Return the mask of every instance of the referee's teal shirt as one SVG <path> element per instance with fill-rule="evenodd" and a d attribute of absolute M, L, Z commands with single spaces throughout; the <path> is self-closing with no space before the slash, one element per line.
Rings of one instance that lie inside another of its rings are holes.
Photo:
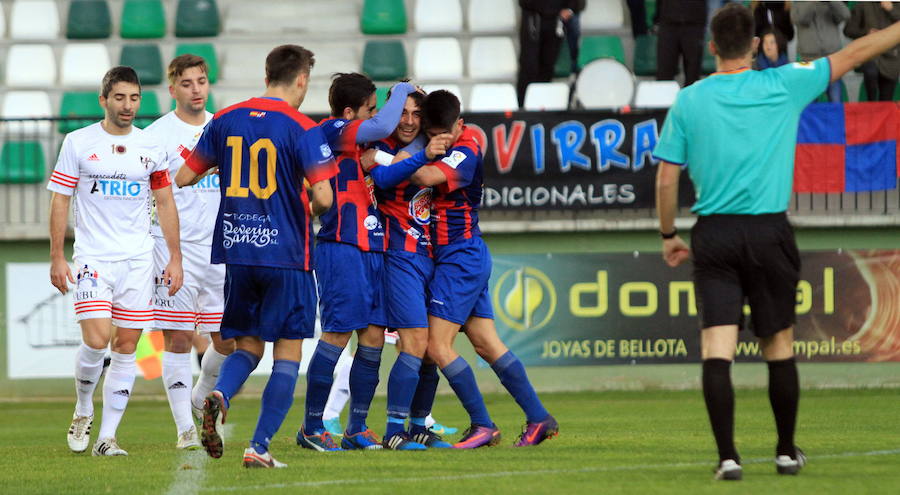
<path fill-rule="evenodd" d="M 667 115 L 659 141 L 653 153 L 654 157 L 670 163 L 686 166 L 696 192 L 696 202 L 691 210 L 698 215 L 725 214 L 761 214 L 782 212 L 787 209 L 792 189 L 795 150 L 799 119 L 804 108 L 824 91 L 830 79 L 830 63 L 826 57 L 807 63 L 794 63 L 761 71 L 745 69 L 716 73 L 681 90 Z"/>

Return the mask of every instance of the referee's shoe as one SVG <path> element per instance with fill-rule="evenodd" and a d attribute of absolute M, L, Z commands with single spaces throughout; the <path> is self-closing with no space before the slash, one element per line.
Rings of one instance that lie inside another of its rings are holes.
<path fill-rule="evenodd" d="M 775 461 L 777 473 L 781 475 L 796 475 L 805 466 L 807 459 L 803 451 L 798 448 L 796 448 L 794 459 L 793 457 L 786 455 L 780 455 L 776 457 Z"/>

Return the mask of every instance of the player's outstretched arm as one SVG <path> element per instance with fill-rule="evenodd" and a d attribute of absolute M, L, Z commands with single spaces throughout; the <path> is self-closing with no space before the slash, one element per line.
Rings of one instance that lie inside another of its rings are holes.
<path fill-rule="evenodd" d="M 64 249 L 64 244 L 70 200 L 71 196 L 53 192 L 51 197 L 50 218 L 50 253 L 51 261 L 50 278 L 52 285 L 58 289 L 63 295 L 69 291 L 67 282 L 76 283 L 65 258 Z"/>
<path fill-rule="evenodd" d="M 900 22 L 897 22 L 886 28 L 855 40 L 839 51 L 828 57 L 831 69 L 831 82 L 835 81 L 851 70 L 874 57 L 887 51 L 900 44 Z"/>
<path fill-rule="evenodd" d="M 380 163 L 384 165 L 390 164 L 390 166 L 375 166 L 368 171 L 378 187 L 385 189 L 394 187 L 409 178 L 426 164 L 445 154 L 452 141 L 452 136 L 448 134 L 441 134 L 432 138 L 426 148 L 407 158 L 398 162 L 393 162 L 391 155 L 381 151 L 382 157 Z"/>
<path fill-rule="evenodd" d="M 160 226 L 168 248 L 170 258 L 163 274 L 163 278 L 169 287 L 168 293 L 171 298 L 181 287 L 183 282 L 182 255 L 180 248 L 180 229 L 177 211 L 171 186 L 166 186 L 153 190 Z"/>
<path fill-rule="evenodd" d="M 658 169 L 656 187 L 656 202 L 661 234 L 675 233 L 675 227 L 674 223 L 677 209 L 678 183 L 682 167 L 661 160 Z M 674 267 L 679 265 L 689 257 L 690 253 L 687 244 L 678 236 L 674 234 L 673 238 L 663 239 L 663 257 L 668 265 Z"/>
<path fill-rule="evenodd" d="M 389 137 L 399 123 L 406 100 L 408 95 L 416 91 L 416 88 L 411 84 L 407 82 L 402 82 L 393 86 L 391 90 L 391 96 L 375 116 L 361 123 L 356 136 L 356 142 L 360 144 L 372 142 Z"/>
<path fill-rule="evenodd" d="M 333 192 L 329 180 L 326 179 L 313 183 L 311 187 L 312 195 L 312 211 L 315 216 L 320 216 L 331 208 L 333 203 Z"/>

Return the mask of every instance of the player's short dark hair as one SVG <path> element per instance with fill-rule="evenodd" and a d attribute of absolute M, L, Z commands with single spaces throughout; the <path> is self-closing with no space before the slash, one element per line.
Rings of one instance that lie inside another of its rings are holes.
<path fill-rule="evenodd" d="M 367 101 L 376 90 L 374 83 L 365 75 L 358 73 L 335 73 L 329 91 L 328 99 L 333 117 L 343 115 L 343 110 L 348 107 L 355 110 L 366 104 Z"/>
<path fill-rule="evenodd" d="M 108 70 L 104 76 L 101 84 L 100 95 L 107 99 L 113 87 L 117 83 L 122 82 L 131 83 L 137 85 L 140 93 L 141 85 L 137 74 L 133 68 L 126 66 L 117 66 Z"/>
<path fill-rule="evenodd" d="M 755 31 L 753 14 L 747 7 L 740 3 L 732 2 L 717 10 L 711 21 L 712 38 L 720 59 L 737 59 L 747 54 L 751 49 Z"/>
<path fill-rule="evenodd" d="M 209 75 L 208 65 L 203 57 L 193 54 L 182 54 L 172 60 L 168 66 L 167 73 L 167 77 L 170 84 L 175 84 L 175 80 L 179 77 L 188 69 L 196 67 L 200 69 L 205 74 Z"/>
<path fill-rule="evenodd" d="M 315 62 L 314 54 L 309 50 L 297 45 L 282 45 L 273 49 L 267 56 L 265 66 L 266 77 L 268 81 L 269 85 L 287 85 L 292 84 L 301 73 L 308 75 L 313 67 Z"/>
<path fill-rule="evenodd" d="M 423 128 L 427 130 L 435 128 L 450 130 L 459 118 L 460 114 L 460 103 L 458 98 L 451 92 L 444 90 L 437 90 L 428 94 L 421 105 L 423 122 Z"/>

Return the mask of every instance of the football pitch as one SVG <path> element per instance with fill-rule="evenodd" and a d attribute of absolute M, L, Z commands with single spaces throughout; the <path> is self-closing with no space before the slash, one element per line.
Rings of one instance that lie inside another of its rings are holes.
<path fill-rule="evenodd" d="M 6 453 L 0 463 L 0 492 L 13 494 L 36 493 L 109 493 L 130 495 L 144 493 L 467 493 L 763 493 L 897 493 L 900 487 L 900 393 L 892 388 L 803 391 L 797 440 L 811 462 L 797 477 L 777 476 L 773 464 L 774 429 L 765 389 L 737 389 L 736 439 L 744 461 L 743 482 L 714 482 L 711 478 L 716 456 L 700 391 L 663 391 L 566 392 L 542 394 L 545 403 L 559 421 L 562 434 L 535 448 L 512 448 L 523 421 L 517 405 L 505 394 L 486 394 L 487 405 L 504 436 L 500 446 L 469 451 L 394 452 L 390 451 L 317 453 L 299 448 L 292 437 L 302 419 L 302 398 L 298 398 L 272 446 L 273 455 L 290 466 L 280 470 L 248 470 L 241 467 L 241 454 L 254 428 L 259 406 L 257 398 L 235 399 L 228 416 L 225 456 L 211 460 L 203 451 L 185 452 L 174 449 L 175 431 L 166 401 L 142 398 L 132 400 L 119 431 L 119 441 L 130 457 L 98 458 L 69 452 L 64 438 L 72 410 L 72 401 L 25 401 L 0 403 L 4 426 L 0 434 Z M 442 423 L 463 426 L 466 415 L 453 395 L 440 395 L 434 411 Z M 385 398 L 375 398 L 369 425 L 383 432 Z M 99 416 L 94 424 L 92 442 L 99 429 Z"/>

